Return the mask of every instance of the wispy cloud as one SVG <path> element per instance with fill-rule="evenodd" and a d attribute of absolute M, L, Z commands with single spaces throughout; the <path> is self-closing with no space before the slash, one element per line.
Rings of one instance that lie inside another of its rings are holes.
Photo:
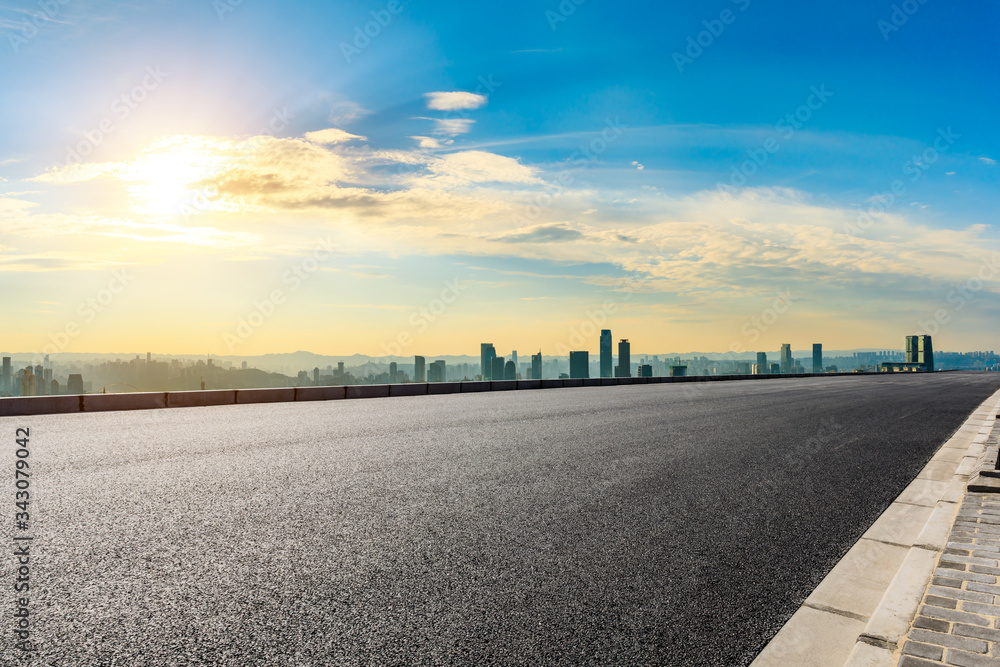
<path fill-rule="evenodd" d="M 432 110 L 448 111 L 477 109 L 485 105 L 488 100 L 484 95 L 473 93 L 458 91 L 453 92 L 436 92 L 426 93 L 427 103 L 427 107 Z"/>

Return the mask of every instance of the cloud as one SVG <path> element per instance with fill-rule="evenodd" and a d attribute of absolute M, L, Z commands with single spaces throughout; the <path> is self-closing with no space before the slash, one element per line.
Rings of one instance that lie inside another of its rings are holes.
<path fill-rule="evenodd" d="M 349 142 L 357 140 L 366 141 L 367 137 L 351 134 L 343 130 L 335 128 L 321 130 L 305 133 L 304 138 L 308 141 L 318 144 L 325 145 L 330 145 Z"/>
<path fill-rule="evenodd" d="M 427 103 L 427 107 L 432 110 L 448 111 L 477 109 L 485 105 L 488 101 L 486 97 L 479 94 L 458 91 L 454 92 L 436 92 L 426 93 Z"/>
<path fill-rule="evenodd" d="M 641 164 L 637 161 L 633 161 L 631 164 L 637 168 L 637 170 L 644 170 L 644 165 Z"/>
<path fill-rule="evenodd" d="M 411 136 L 410 138 L 418 141 L 419 148 L 428 149 L 438 149 L 442 147 L 442 143 L 436 138 L 424 136 Z"/>
<path fill-rule="evenodd" d="M 564 224 L 550 224 L 537 226 L 521 231 L 496 238 L 495 240 L 505 243 L 559 243 L 579 240 L 584 237 L 583 233 Z"/>
<path fill-rule="evenodd" d="M 471 130 L 475 122 L 474 120 L 461 118 L 445 119 L 441 119 L 421 117 L 420 119 L 433 121 L 435 125 L 434 133 L 446 136 L 454 136 L 467 133 Z"/>
<path fill-rule="evenodd" d="M 541 184 L 543 181 L 537 177 L 535 170 L 522 164 L 515 159 L 483 151 L 463 151 L 444 155 L 430 163 L 428 167 L 436 184 L 452 186 L 474 183 L 504 183 Z"/>
<path fill-rule="evenodd" d="M 996 160 L 986 156 L 982 156 L 978 159 L 988 165 L 996 165 L 997 161 Z"/>
<path fill-rule="evenodd" d="M 348 125 L 372 114 L 372 112 L 362 107 L 356 103 L 348 101 L 344 101 L 332 105 L 329 114 L 328 121 L 336 125 Z"/>

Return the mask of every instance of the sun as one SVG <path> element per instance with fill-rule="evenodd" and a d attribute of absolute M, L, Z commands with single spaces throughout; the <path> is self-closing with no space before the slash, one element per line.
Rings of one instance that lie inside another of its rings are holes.
<path fill-rule="evenodd" d="M 217 197 L 217 192 L 212 183 L 213 176 L 225 169 L 224 158 L 205 147 L 185 145 L 175 140 L 164 140 L 149 147 L 138 158 L 123 169 L 119 176 L 124 181 L 129 183 L 128 188 L 131 205 L 136 212 L 159 216 L 186 216 L 223 208 Z"/>

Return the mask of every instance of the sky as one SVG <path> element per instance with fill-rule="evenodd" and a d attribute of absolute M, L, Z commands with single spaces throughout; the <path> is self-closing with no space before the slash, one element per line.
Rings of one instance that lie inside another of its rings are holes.
<path fill-rule="evenodd" d="M 998 64 L 1000 5 L 983 1 L 801 3 L 753 0 L 613 4 L 581 0 L 476 3 L 350 2 L 0 0 L 0 347 L 11 351 L 257 354 L 306 350 L 322 354 L 478 354 L 479 343 L 546 354 L 598 348 L 599 329 L 608 328 L 642 352 L 774 350 L 780 346 L 901 349 L 905 334 L 933 333 L 937 350 L 995 350 L 1000 311 Z"/>

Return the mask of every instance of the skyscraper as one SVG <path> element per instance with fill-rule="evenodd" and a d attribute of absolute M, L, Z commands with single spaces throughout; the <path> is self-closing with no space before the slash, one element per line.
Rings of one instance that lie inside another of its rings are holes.
<path fill-rule="evenodd" d="M 480 367 L 483 380 L 488 380 L 492 378 L 493 361 L 496 357 L 496 353 L 494 345 L 491 343 L 481 343 L 481 362 Z"/>
<path fill-rule="evenodd" d="M 637 377 L 653 377 L 653 369 L 651 365 L 647 364 L 643 364 L 638 366 L 637 373 Z"/>
<path fill-rule="evenodd" d="M 756 365 L 756 374 L 768 374 L 768 367 L 767 357 L 765 352 L 757 352 L 756 357 L 757 360 Z"/>
<path fill-rule="evenodd" d="M 931 335 L 921 335 L 917 337 L 918 356 L 917 363 L 923 364 L 926 371 L 934 371 L 934 357 L 932 339 Z"/>
<path fill-rule="evenodd" d="M 570 351 L 569 355 L 570 373 L 570 378 L 589 378 L 589 351 Z"/>
<path fill-rule="evenodd" d="M 532 355 L 531 360 L 531 379 L 542 379 L 542 355 L 540 350 L 538 354 Z"/>
<path fill-rule="evenodd" d="M 907 336 L 905 340 L 905 363 L 919 363 L 918 359 L 919 353 L 919 336 L 914 335 L 912 336 Z"/>
<path fill-rule="evenodd" d="M 427 374 L 427 382 L 444 382 L 446 377 L 446 362 L 443 360 L 436 360 L 429 366 Z"/>
<path fill-rule="evenodd" d="M 505 361 L 504 357 L 493 357 L 491 360 L 491 368 L 489 374 L 490 379 L 497 380 L 503 380 L 505 368 Z"/>
<path fill-rule="evenodd" d="M 318 367 L 314 367 L 313 372 L 313 381 L 314 385 L 319 386 L 320 370 Z"/>
<path fill-rule="evenodd" d="M 8 393 L 12 393 L 11 379 L 12 375 L 11 364 L 11 357 L 3 357 L 2 362 L 2 374 L 0 374 L 0 392 Z"/>
<path fill-rule="evenodd" d="M 82 374 L 70 374 L 68 378 L 67 391 L 68 394 L 75 395 L 83 394 L 84 393 Z"/>
<path fill-rule="evenodd" d="M 615 375 L 617 377 L 631 377 L 630 350 L 630 344 L 628 339 L 621 339 L 618 345 L 618 355 L 619 359 Z"/>
<path fill-rule="evenodd" d="M 398 379 L 398 367 L 397 362 L 390 362 L 389 373 L 389 383 L 393 384 L 397 383 Z"/>
<path fill-rule="evenodd" d="M 600 342 L 600 376 L 603 378 L 613 376 L 613 342 L 611 330 L 606 329 L 601 331 Z"/>
<path fill-rule="evenodd" d="M 510 360 L 505 363 L 504 369 L 504 380 L 517 380 L 517 375 L 516 366 L 513 361 Z"/>
<path fill-rule="evenodd" d="M 414 382 L 422 383 L 426 382 L 425 359 L 423 356 L 414 356 Z"/>
<path fill-rule="evenodd" d="M 823 360 L 822 343 L 817 343 L 812 345 L 812 373 L 823 373 Z"/>
<path fill-rule="evenodd" d="M 793 361 L 791 354 L 790 344 L 782 344 L 781 347 L 779 359 L 780 364 L 779 367 L 779 372 L 783 374 L 787 374 L 791 372 Z"/>
<path fill-rule="evenodd" d="M 44 376 L 44 368 L 41 364 L 34 367 L 34 393 L 31 395 L 42 395 L 46 394 L 43 380 Z"/>
<path fill-rule="evenodd" d="M 26 368 L 21 376 L 20 396 L 35 396 L 35 377 L 30 366 Z"/>
<path fill-rule="evenodd" d="M 514 364 L 516 369 L 517 368 L 518 360 L 518 355 L 516 350 L 511 351 L 511 360 Z"/>

